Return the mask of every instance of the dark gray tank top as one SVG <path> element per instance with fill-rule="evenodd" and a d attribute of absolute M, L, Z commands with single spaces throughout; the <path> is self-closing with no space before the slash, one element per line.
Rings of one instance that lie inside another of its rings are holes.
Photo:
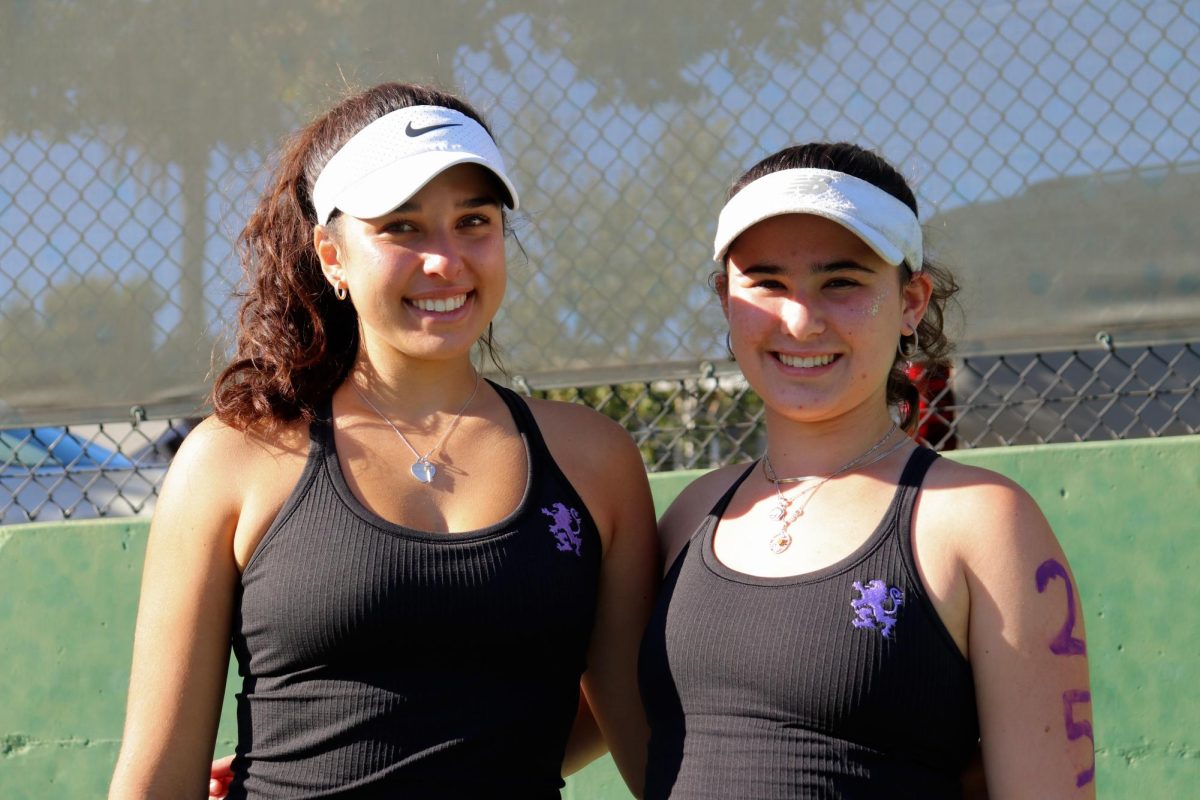
<path fill-rule="evenodd" d="M 640 684 L 651 728 L 646 798 L 782 800 L 786 798 L 959 798 L 959 775 L 977 745 L 978 731 L 972 672 L 933 607 L 918 576 L 911 548 L 912 510 L 923 478 L 936 453 L 918 448 L 908 462 L 895 495 L 880 525 L 856 552 L 829 567 L 794 577 L 762 578 L 733 571 L 715 559 L 712 534 L 748 469 L 718 502 L 671 567 L 641 647 Z"/>
<path fill-rule="evenodd" d="M 328 414 L 310 427 L 310 451 L 304 473 L 246 567 L 238 588 L 232 641 L 244 687 L 237 697 L 238 743 L 230 798 L 358 798 L 559 797 L 561 760 L 577 707 L 578 689 L 593 621 L 602 545 L 589 511 L 553 460 L 525 403 L 511 391 L 495 386 L 511 412 L 528 451 L 525 495 L 512 515 L 490 527 L 468 533 L 432 534 L 393 524 L 368 511 L 350 492 L 338 461 Z"/>

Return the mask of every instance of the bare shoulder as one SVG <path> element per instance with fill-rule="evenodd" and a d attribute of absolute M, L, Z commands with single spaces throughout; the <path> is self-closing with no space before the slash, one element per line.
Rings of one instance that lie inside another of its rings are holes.
<path fill-rule="evenodd" d="M 585 406 L 547 400 L 527 400 L 554 461 L 580 496 L 598 528 L 606 555 L 618 549 L 629 557 L 654 563 L 654 513 L 647 474 L 640 452 L 629 433 L 614 421 Z"/>
<path fill-rule="evenodd" d="M 602 446 L 614 444 L 618 446 L 633 442 L 630 434 L 614 420 L 585 405 L 570 402 L 532 398 L 524 398 L 533 413 L 547 440 L 560 438 L 580 442 L 588 441 Z"/>
<path fill-rule="evenodd" d="M 176 492 L 192 495 L 202 492 L 210 501 L 225 495 L 232 497 L 240 483 L 237 478 L 242 466 L 257 455 L 244 434 L 222 422 L 214 416 L 208 416 L 187 435 L 172 460 L 165 482 L 159 507 L 161 517 L 164 503 L 169 504 Z M 221 480 L 223 475 L 233 480 Z"/>
<path fill-rule="evenodd" d="M 1040 512 L 1036 503 L 1026 490 L 1010 478 L 989 469 L 961 463 L 948 458 L 942 458 L 937 460 L 929 472 L 922 487 L 922 502 L 944 514 L 968 515 L 973 519 L 984 524 L 995 519 L 1002 519 L 1013 513 L 1036 511 Z"/>
<path fill-rule="evenodd" d="M 749 464 L 741 463 L 715 469 L 695 479 L 679 493 L 659 521 L 659 535 L 661 549 L 665 564 L 668 569 L 678 553 L 690 538 L 705 517 L 721 497 L 747 468 Z"/>
<path fill-rule="evenodd" d="M 942 543 L 952 547 L 967 560 L 986 559 L 1004 551 L 1042 550 L 1048 547 L 1058 552 L 1057 541 L 1039 506 L 1026 490 L 1014 481 L 991 470 L 942 458 L 932 467 L 922 487 L 917 533 L 937 536 Z"/>
<path fill-rule="evenodd" d="M 574 471 L 602 471 L 615 467 L 629 468 L 635 465 L 644 473 L 644 466 L 632 435 L 615 421 L 584 405 L 568 402 L 526 398 L 549 449 L 561 466 L 570 473 Z"/>
<path fill-rule="evenodd" d="M 236 523 L 249 499 L 262 494 L 279 494 L 273 487 L 294 479 L 302 468 L 307 449 L 306 427 L 302 424 L 289 425 L 271 433 L 238 430 L 210 415 L 188 434 L 174 458 L 165 480 L 156 512 L 156 526 L 162 528 L 165 520 L 205 517 L 214 522 Z"/>
<path fill-rule="evenodd" d="M 201 476 L 217 474 L 224 483 L 230 483 L 238 476 L 254 474 L 266 462 L 274 462 L 306 453 L 307 439 L 303 424 L 290 424 L 276 431 L 242 430 L 233 427 L 210 415 L 188 434 L 172 462 L 171 471 L 176 472 L 183 471 Z"/>

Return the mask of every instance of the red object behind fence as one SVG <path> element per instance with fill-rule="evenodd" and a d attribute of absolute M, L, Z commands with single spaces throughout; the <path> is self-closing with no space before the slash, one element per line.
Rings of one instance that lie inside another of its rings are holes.
<path fill-rule="evenodd" d="M 950 372 L 948 367 L 937 365 L 910 364 L 905 372 L 917 387 L 920 397 L 917 431 L 914 438 L 919 442 L 940 451 L 956 449 L 957 439 L 953 431 L 954 413 L 954 396 L 950 384 Z"/>

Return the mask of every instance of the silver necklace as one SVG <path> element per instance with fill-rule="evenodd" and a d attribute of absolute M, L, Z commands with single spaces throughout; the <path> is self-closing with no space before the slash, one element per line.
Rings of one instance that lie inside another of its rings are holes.
<path fill-rule="evenodd" d="M 769 462 L 769 456 L 764 456 L 763 469 L 766 479 L 774 485 L 778 498 L 776 505 L 769 513 L 769 517 L 779 523 L 779 528 L 767 544 L 773 554 L 783 554 L 794 541 L 788 530 L 790 525 L 802 516 L 806 507 L 819 488 L 831 480 L 854 469 L 860 469 L 875 463 L 892 454 L 905 444 L 907 440 L 904 436 L 894 444 L 881 452 L 877 452 L 899 427 L 893 424 L 884 436 L 865 451 L 828 474 L 824 475 L 778 478 Z M 803 488 L 793 497 L 789 498 L 782 492 L 782 485 L 810 482 L 814 485 Z M 802 501 L 794 511 L 790 507 L 797 501 Z"/>
<path fill-rule="evenodd" d="M 829 478 L 822 475 L 798 476 L 781 478 L 777 476 L 767 454 L 763 460 L 763 469 L 766 479 L 777 486 L 781 484 L 796 484 L 820 480 Z M 885 434 L 862 453 L 836 470 L 834 475 L 853 467 L 870 456 L 886 443 L 898 429 L 898 424 L 893 422 Z"/>
<path fill-rule="evenodd" d="M 457 413 L 441 437 L 424 455 L 420 454 L 399 429 L 355 384 L 353 380 L 349 381 L 352 389 L 395 433 L 414 455 L 417 459 L 410 467 L 410 472 L 415 479 L 424 484 L 430 484 L 437 473 L 437 466 L 430 460 L 430 456 L 440 448 L 457 425 L 462 416 L 476 395 L 480 382 L 480 373 L 476 370 L 476 379 L 472 392 Z"/>

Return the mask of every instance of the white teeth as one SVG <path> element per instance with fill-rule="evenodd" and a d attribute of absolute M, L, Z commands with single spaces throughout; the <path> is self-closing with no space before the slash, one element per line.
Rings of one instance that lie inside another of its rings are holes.
<path fill-rule="evenodd" d="M 464 294 L 449 298 L 429 299 L 415 299 L 411 301 L 413 305 L 422 310 L 443 313 L 456 310 L 464 304 L 466 300 L 466 295 Z"/>
<path fill-rule="evenodd" d="M 787 355 L 780 353 L 778 357 L 781 362 L 787 366 L 792 367 L 810 368 L 824 366 L 830 363 L 834 360 L 835 356 L 831 354 L 811 357 L 796 357 Z"/>

